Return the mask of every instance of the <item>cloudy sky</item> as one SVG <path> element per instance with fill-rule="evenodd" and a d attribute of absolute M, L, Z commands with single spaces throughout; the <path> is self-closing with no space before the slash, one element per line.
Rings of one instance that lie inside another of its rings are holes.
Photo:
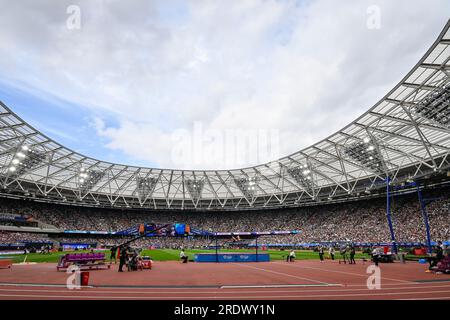
<path fill-rule="evenodd" d="M 156 1 L 62 0 L 0 0 L 0 99 L 27 121 L 57 141 L 86 155 L 113 162 L 164 168 L 236 168 L 272 160 L 296 151 L 326 137 L 347 124 L 378 101 L 412 68 L 433 42 L 449 18 L 450 1 L 446 0 L 297 0 Z M 249 137 L 247 152 L 258 156 L 244 157 L 245 152 L 236 152 L 236 139 L 239 135 Z M 256 144 L 259 150 L 251 149 Z"/>

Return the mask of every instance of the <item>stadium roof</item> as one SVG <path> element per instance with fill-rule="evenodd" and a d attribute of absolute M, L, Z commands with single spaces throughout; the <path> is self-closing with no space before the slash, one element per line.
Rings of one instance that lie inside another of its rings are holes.
<path fill-rule="evenodd" d="M 244 209 L 304 205 L 359 197 L 384 184 L 387 176 L 392 180 L 398 182 L 449 169 L 450 161 L 450 19 L 436 41 L 414 68 L 403 78 L 401 82 L 365 113 L 346 127 L 318 143 L 278 160 L 252 167 L 232 170 L 181 170 L 146 168 L 110 163 L 84 156 L 59 144 L 29 125 L 1 102 L 0 108 L 0 178 L 3 195 L 31 198 L 44 201 L 83 205 L 164 209 Z"/>

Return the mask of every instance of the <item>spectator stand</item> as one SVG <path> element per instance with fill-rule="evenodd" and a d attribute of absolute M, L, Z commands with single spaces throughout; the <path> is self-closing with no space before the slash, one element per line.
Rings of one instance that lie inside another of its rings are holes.
<path fill-rule="evenodd" d="M 115 246 L 136 236 L 116 234 L 118 230 L 125 230 L 146 221 L 164 222 L 172 225 L 181 221 L 191 226 L 189 236 L 169 237 L 156 236 L 144 237 L 136 241 L 136 245 L 142 248 L 147 247 L 175 249 L 182 247 L 189 249 L 202 249 L 214 244 L 213 232 L 226 232 L 230 230 L 238 230 L 243 232 L 268 229 L 275 230 L 302 230 L 302 234 L 271 236 L 260 236 L 258 242 L 272 248 L 298 248 L 310 249 L 304 243 L 352 241 L 356 245 L 363 243 L 373 246 L 377 243 L 387 243 L 392 245 L 386 221 L 386 198 L 384 194 L 368 200 L 294 208 L 258 210 L 249 211 L 244 214 L 235 212 L 194 212 L 141 212 L 129 210 L 109 210 L 101 208 L 78 207 L 32 202 L 25 202 L 21 200 L 0 198 L 0 212 L 20 213 L 32 216 L 38 221 L 53 225 L 64 232 L 54 233 L 38 233 L 25 231 L 0 230 L 0 251 L 24 250 L 24 241 L 51 241 L 55 244 L 62 242 L 97 243 L 99 247 Z M 394 186 L 393 221 L 398 247 L 404 247 L 403 242 L 413 242 L 418 247 L 427 246 L 425 237 L 426 231 L 415 188 L 396 190 Z M 428 203 L 426 209 L 429 221 L 431 239 L 445 241 L 450 239 L 450 186 L 434 188 L 427 185 L 422 191 L 425 198 L 442 199 Z"/>

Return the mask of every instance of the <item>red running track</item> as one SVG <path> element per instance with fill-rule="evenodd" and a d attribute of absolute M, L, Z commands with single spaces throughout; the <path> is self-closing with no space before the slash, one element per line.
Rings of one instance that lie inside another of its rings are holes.
<path fill-rule="evenodd" d="M 155 262 L 153 270 L 117 273 L 117 266 L 113 266 L 111 270 L 90 271 L 90 286 L 86 288 L 70 290 L 66 287 L 67 274 L 63 272 L 56 272 L 56 264 L 15 265 L 10 270 L 6 269 L 0 270 L 0 299 L 16 299 L 63 300 L 67 299 L 126 300 L 146 299 L 155 300 L 203 300 L 207 299 L 234 300 L 268 299 L 299 300 L 308 300 L 361 299 L 365 300 L 408 299 L 443 299 L 450 300 L 450 276 L 426 273 L 426 266 L 415 263 L 399 264 L 381 264 L 381 290 L 368 290 L 366 283 L 369 276 L 366 272 L 369 264 L 346 265 L 328 261 L 322 264 L 317 261 L 298 261 L 294 263 L 281 262 L 259 263 L 195 263 L 183 264 L 176 262 Z"/>

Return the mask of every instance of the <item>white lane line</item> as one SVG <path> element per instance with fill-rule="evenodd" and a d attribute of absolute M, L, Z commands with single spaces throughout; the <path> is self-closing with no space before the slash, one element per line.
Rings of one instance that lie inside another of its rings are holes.
<path fill-rule="evenodd" d="M 331 272 L 343 274 L 353 275 L 366 278 L 369 276 L 368 275 L 342 271 L 326 269 L 318 268 L 316 267 L 300 266 L 296 264 L 285 264 L 277 262 L 272 262 L 276 264 L 292 267 L 295 267 L 303 269 L 310 269 L 323 271 L 327 272 Z M 382 279 L 394 281 L 404 283 L 409 283 L 416 284 L 416 282 L 412 281 L 401 280 L 384 277 L 382 275 Z"/>
<path fill-rule="evenodd" d="M 396 299 L 399 300 L 450 300 L 450 296 L 448 297 L 440 297 L 424 298 L 416 298 L 400 299 Z"/>
<path fill-rule="evenodd" d="M 175 287 L 177 286 L 172 287 L 168 286 L 169 287 L 157 286 L 144 287 L 134 286 L 104 286 L 100 285 L 98 286 L 82 286 L 82 288 L 108 289 L 128 289 L 151 290 L 171 290 L 175 289 L 180 290 L 205 289 L 208 289 L 204 287 L 200 286 L 196 287 L 197 286 L 187 287 Z M 0 283 L 0 287 L 3 286 L 7 286 L 30 287 L 44 287 L 67 288 L 67 285 L 61 284 L 42 284 L 20 283 Z M 218 289 L 221 287 L 218 285 L 210 289 Z"/>
<path fill-rule="evenodd" d="M 221 286 L 220 289 L 235 289 L 244 288 L 242 289 L 249 288 L 294 288 L 303 287 L 307 288 L 311 287 L 315 288 L 316 287 L 332 287 L 343 286 L 339 284 L 296 284 L 298 285 L 292 284 L 294 285 L 229 285 Z"/>
<path fill-rule="evenodd" d="M 27 287 L 40 287 L 59 288 L 67 288 L 67 285 L 57 284 L 31 284 L 13 283 L 0 283 L 0 286 L 8 286 Z M 94 288 L 94 286 L 83 286 L 80 288 Z"/>
<path fill-rule="evenodd" d="M 347 292 L 370 291 L 366 288 L 360 289 L 336 289 L 333 288 L 329 289 L 323 289 L 304 291 L 306 290 L 267 290 L 247 291 L 243 290 L 233 291 L 219 289 L 210 291 L 195 291 L 194 294 L 217 294 L 221 295 L 232 294 L 239 294 L 274 293 L 301 293 L 332 292 Z M 34 292 L 57 293 L 102 294 L 155 294 L 159 295 L 170 294 L 182 294 L 187 293 L 182 291 L 162 292 L 158 291 L 153 292 L 127 291 L 107 291 L 99 290 L 95 289 L 87 291 L 71 290 L 55 290 L 33 289 L 0 289 L 0 292 Z M 450 287 L 444 285 L 430 286 L 426 287 L 422 286 L 410 287 L 383 288 L 379 291 L 403 290 L 437 288 L 449 288 L 448 292 L 450 292 Z M 322 288 L 327 286 L 315 285 L 310 286 Z"/>
<path fill-rule="evenodd" d="M 398 283 L 395 284 L 391 283 L 387 283 L 382 285 L 383 289 L 385 287 L 390 287 L 409 286 L 420 285 L 424 287 L 426 287 L 429 285 L 441 284 L 444 286 L 450 286 L 450 282 L 446 281 L 435 281 L 431 282 L 418 282 Z M 358 284 L 347 284 L 349 285 L 345 285 L 345 287 L 367 287 L 367 285 L 365 283 L 364 285 Z"/>
<path fill-rule="evenodd" d="M 191 287 L 187 288 L 181 287 L 155 287 L 147 288 L 143 287 L 109 286 L 85 286 L 81 288 L 95 289 L 104 292 L 110 292 L 105 290 L 111 289 L 120 290 L 150 290 L 148 291 L 131 291 L 128 293 L 147 293 L 156 289 L 160 292 L 175 290 L 223 290 L 243 288 L 285 288 L 294 287 L 292 288 L 301 287 L 311 288 L 318 287 L 339 286 L 347 288 L 356 288 L 360 287 L 367 290 L 367 285 L 348 284 L 350 285 L 334 284 L 294 284 L 290 285 L 285 285 L 231 285 L 227 285 L 208 288 L 202 287 Z M 391 287 L 393 287 L 388 289 L 397 289 L 418 288 L 420 287 L 400 287 L 403 286 L 415 286 L 419 285 L 423 288 L 450 287 L 450 281 L 444 280 L 446 281 L 415 282 L 401 283 L 395 284 L 391 283 L 383 284 L 383 290 Z M 28 287 L 61 288 L 67 288 L 67 285 L 57 284 L 44 284 L 10 283 L 0 283 L 0 287 Z M 10 289 L 0 289 L 0 291 L 6 291 Z M 357 289 L 347 289 L 350 290 L 359 290 Z M 52 292 L 56 292 L 55 290 L 51 290 Z M 327 292 L 331 290 L 323 290 Z M 342 291 L 340 289 L 335 291 Z"/>
<path fill-rule="evenodd" d="M 395 292 L 385 293 L 379 293 L 375 292 L 360 294 L 341 294 L 325 295 L 327 294 L 319 295 L 272 295 L 250 296 L 239 296 L 227 297 L 234 300 L 243 299 L 253 299 L 296 298 L 308 299 L 315 298 L 339 298 L 348 297 L 354 298 L 371 296 L 369 297 L 378 296 L 382 297 L 391 296 L 414 295 L 424 295 L 446 293 L 450 293 L 447 289 L 446 291 L 425 291 L 407 292 L 399 293 Z M 221 297 L 187 296 L 154 297 L 140 296 L 97 296 L 75 295 L 69 295 L 65 296 L 57 295 L 10 295 L 0 294 L 0 297 L 6 297 L 13 298 L 11 297 L 24 298 L 50 298 L 59 300 L 66 299 L 95 299 L 118 300 L 116 299 L 125 300 L 158 300 L 167 299 L 171 300 L 188 299 L 210 299 L 214 300 L 228 298 L 226 297 Z M 419 298 L 410 298 L 416 300 Z M 423 299 L 427 297 L 419 297 Z"/>
<path fill-rule="evenodd" d="M 280 275 L 293 278 L 304 280 L 320 284 L 324 285 L 328 285 L 328 283 L 312 279 L 301 277 L 285 273 L 256 267 L 248 265 L 238 263 L 234 264 L 237 265 L 262 271 L 266 272 Z"/>

